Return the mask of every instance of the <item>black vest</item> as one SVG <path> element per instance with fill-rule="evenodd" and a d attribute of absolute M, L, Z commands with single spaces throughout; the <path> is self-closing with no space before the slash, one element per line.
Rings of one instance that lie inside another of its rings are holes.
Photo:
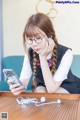
<path fill-rule="evenodd" d="M 71 69 L 70 69 L 67 76 L 67 79 L 64 80 L 60 87 L 62 87 L 68 91 L 68 92 L 78 94 L 80 93 L 80 79 L 76 77 L 76 76 L 72 74 Z M 56 69 L 57 69 L 61 61 L 63 56 L 68 49 L 70 49 L 70 48 L 60 45 L 58 45 L 57 54 L 57 60 Z M 45 86 L 44 80 L 43 77 L 41 68 L 38 66 L 37 69 L 37 73 L 36 78 L 37 86 Z M 30 62 L 32 70 L 33 72 L 33 51 L 30 47 L 29 51 L 30 57 Z M 37 56 L 39 60 L 39 56 L 37 54 Z"/>

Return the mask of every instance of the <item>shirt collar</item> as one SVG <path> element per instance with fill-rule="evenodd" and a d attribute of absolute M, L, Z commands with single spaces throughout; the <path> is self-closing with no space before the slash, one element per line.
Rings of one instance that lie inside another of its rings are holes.
<path fill-rule="evenodd" d="M 47 61 L 49 58 L 50 60 L 52 56 L 52 52 L 48 54 L 50 55 L 47 56 Z"/>

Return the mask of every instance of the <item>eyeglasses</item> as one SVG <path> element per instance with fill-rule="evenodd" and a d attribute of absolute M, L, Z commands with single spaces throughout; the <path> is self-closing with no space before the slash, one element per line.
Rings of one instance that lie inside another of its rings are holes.
<path fill-rule="evenodd" d="M 45 36 L 45 34 L 42 38 L 39 34 L 37 37 L 33 39 L 32 38 L 28 38 L 27 36 L 26 42 L 31 45 L 33 44 L 33 40 L 34 41 L 38 44 L 39 44 L 43 41 L 42 40 Z"/>

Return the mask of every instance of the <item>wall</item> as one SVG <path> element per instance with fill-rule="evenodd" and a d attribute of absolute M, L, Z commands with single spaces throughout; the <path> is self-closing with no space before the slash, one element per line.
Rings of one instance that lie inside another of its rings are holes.
<path fill-rule="evenodd" d="M 3 0 L 3 52 L 3 56 L 14 55 L 23 55 L 24 53 L 24 51 L 22 43 L 22 35 L 24 27 L 29 16 L 30 16 L 35 13 L 36 13 L 36 5 L 38 0 Z M 67 46 L 71 47 L 73 49 L 73 53 L 76 54 L 80 54 L 80 47 L 79 43 L 80 37 L 80 15 L 79 13 L 80 9 L 80 5 L 78 4 L 56 4 L 53 6 L 57 9 L 58 13 L 55 19 L 52 20 L 56 33 L 59 44 L 60 43 Z M 45 9 L 49 7 L 48 4 L 44 4 L 43 8 L 40 10 L 45 11 Z"/>

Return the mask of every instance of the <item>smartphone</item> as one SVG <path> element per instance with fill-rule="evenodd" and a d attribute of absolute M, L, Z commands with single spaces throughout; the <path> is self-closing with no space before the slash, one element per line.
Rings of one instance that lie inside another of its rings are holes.
<path fill-rule="evenodd" d="M 20 83 L 22 86 L 22 84 L 19 79 L 17 75 L 16 74 L 13 69 L 3 69 L 3 72 L 6 78 L 8 79 L 12 79 L 13 83 L 12 81 L 13 84 Z"/>

